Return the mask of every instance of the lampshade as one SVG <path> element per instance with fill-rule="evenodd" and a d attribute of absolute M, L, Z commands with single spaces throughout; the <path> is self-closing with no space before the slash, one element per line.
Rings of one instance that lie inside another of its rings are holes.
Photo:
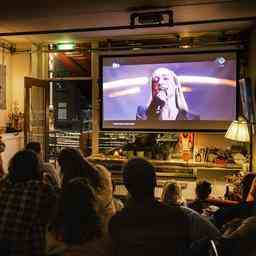
<path fill-rule="evenodd" d="M 225 135 L 225 138 L 236 141 L 244 142 L 248 142 L 250 141 L 250 137 L 249 132 L 248 125 L 247 121 L 242 118 L 239 118 L 239 119 L 232 122 L 229 127 Z"/>

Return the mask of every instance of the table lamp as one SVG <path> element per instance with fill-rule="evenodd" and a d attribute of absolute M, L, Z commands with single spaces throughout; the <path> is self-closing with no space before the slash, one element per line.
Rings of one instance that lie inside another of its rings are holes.
<path fill-rule="evenodd" d="M 230 125 L 225 135 L 225 138 L 235 141 L 240 142 L 249 142 L 250 150 L 249 157 L 250 155 L 249 162 L 249 170 L 251 170 L 252 164 L 252 152 L 251 129 L 251 125 L 241 116 L 239 116 L 238 120 L 234 120 Z"/>
<path fill-rule="evenodd" d="M 237 119 L 239 120 L 234 120 L 230 125 L 225 135 L 225 138 L 236 141 L 243 142 L 250 142 L 250 136 L 248 124 L 246 120 L 242 117 L 241 116 Z"/>

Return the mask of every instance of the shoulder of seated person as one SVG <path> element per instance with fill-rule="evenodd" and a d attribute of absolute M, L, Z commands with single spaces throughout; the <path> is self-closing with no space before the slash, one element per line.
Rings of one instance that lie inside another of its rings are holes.
<path fill-rule="evenodd" d="M 111 235 L 111 233 L 115 233 L 116 230 L 119 230 L 122 225 L 123 224 L 128 220 L 126 215 L 123 211 L 123 208 L 121 211 L 117 211 L 110 219 L 108 225 L 108 229 L 110 233 Z"/>
<path fill-rule="evenodd" d="M 53 185 L 52 185 L 47 182 L 41 181 L 41 183 L 40 183 L 42 191 L 48 192 L 52 192 L 53 191 L 54 193 L 54 189 Z"/>
<path fill-rule="evenodd" d="M 43 191 L 48 189 L 48 185 L 46 184 L 41 180 L 30 180 L 28 181 L 27 181 L 23 183 L 16 183 L 16 185 L 19 185 L 17 186 L 24 184 L 22 185 L 26 184 L 24 185 L 28 188 L 39 190 L 43 190 Z"/>
<path fill-rule="evenodd" d="M 186 214 L 190 216 L 196 216 L 201 218 L 201 215 L 193 209 L 188 207 L 182 206 L 180 207 L 182 211 Z"/>
<path fill-rule="evenodd" d="M 123 207 L 123 208 L 118 211 L 116 211 L 116 212 L 111 218 L 111 219 L 113 222 L 117 222 L 125 220 L 131 216 L 133 216 L 133 211 L 134 210 L 130 211 L 130 208 L 126 206 Z"/>
<path fill-rule="evenodd" d="M 46 171 L 54 171 L 55 170 L 55 166 L 54 168 L 53 164 L 46 162 L 45 161 L 42 165 L 43 170 Z"/>
<path fill-rule="evenodd" d="M 54 165 L 51 163 L 47 162 L 43 162 L 43 166 L 47 167 L 54 168 Z"/>

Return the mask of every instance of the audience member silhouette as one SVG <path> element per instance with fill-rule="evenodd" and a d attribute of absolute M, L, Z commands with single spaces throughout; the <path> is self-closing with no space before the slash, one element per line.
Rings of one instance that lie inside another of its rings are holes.
<path fill-rule="evenodd" d="M 29 256 L 44 255 L 46 247 L 45 235 L 47 225 L 50 221 L 56 200 L 55 194 L 50 185 L 43 183 L 40 170 L 38 158 L 34 152 L 28 150 L 24 150 L 16 153 L 10 161 L 9 164 L 9 173 L 0 183 L 0 242 L 6 241 L 9 248 L 9 255 Z"/>
<path fill-rule="evenodd" d="M 181 205 L 182 203 L 181 189 L 177 183 L 175 182 L 168 182 L 164 185 L 161 197 L 161 201 L 166 204 L 169 205 Z"/>
<path fill-rule="evenodd" d="M 112 185 L 111 174 L 104 166 L 100 165 L 95 165 L 91 163 L 85 158 L 82 155 L 78 150 L 71 148 L 64 148 L 60 153 L 58 157 L 58 162 L 61 168 L 60 171 L 63 177 L 62 186 L 64 187 L 71 180 L 75 178 L 86 178 L 90 184 L 96 191 L 99 198 L 103 201 L 109 202 L 108 212 L 109 216 L 115 212 L 112 197 L 113 189 Z"/>
<path fill-rule="evenodd" d="M 60 178 L 55 169 L 53 165 L 47 162 L 44 162 L 43 159 L 41 144 L 38 142 L 29 142 L 26 146 L 26 150 L 31 150 L 36 153 L 40 162 L 43 174 L 43 177 L 46 182 L 48 182 L 55 187 L 60 188 Z"/>
<path fill-rule="evenodd" d="M 51 251 L 63 256 L 84 255 L 89 255 L 98 256 L 110 255 L 110 244 L 105 231 L 102 209 L 107 207 L 106 202 L 103 206 L 103 202 L 99 198 L 96 191 L 89 183 L 86 178 L 73 178 L 64 187 L 60 200 L 60 209 L 61 215 L 58 216 L 55 228 L 56 235 L 62 243 L 58 243 L 58 246 Z"/>
<path fill-rule="evenodd" d="M 133 158 L 123 167 L 123 177 L 124 183 L 131 197 L 126 207 L 114 215 L 110 221 L 109 228 L 110 235 L 114 245 L 116 254 L 124 256 L 129 255 L 149 255 L 166 254 L 167 251 L 170 255 L 184 255 L 187 251 L 191 241 L 207 236 L 214 238 L 218 237 L 219 233 L 213 226 L 206 222 L 197 214 L 192 211 L 190 212 L 185 211 L 180 207 L 163 205 L 154 198 L 154 189 L 156 185 L 156 177 L 154 167 L 147 161 L 141 158 Z"/>
<path fill-rule="evenodd" d="M 214 213 L 213 220 L 214 224 L 220 229 L 225 223 L 227 223 L 235 218 L 247 218 L 251 216 L 255 215 L 255 193 L 255 189 L 251 187 L 254 186 L 254 181 L 256 177 L 256 173 L 248 173 L 248 174 L 244 176 L 242 180 L 240 185 L 241 191 L 241 195 L 242 201 L 236 205 L 229 206 L 223 207 Z"/>
<path fill-rule="evenodd" d="M 62 186 L 66 186 L 64 185 L 70 181 L 70 180 L 74 178 L 81 177 L 87 178 L 91 185 L 95 188 L 99 187 L 101 181 L 99 173 L 94 165 L 84 158 L 82 154 L 77 150 L 73 148 L 66 148 L 62 150 L 58 156 L 58 161 L 60 168 L 60 173 L 63 177 L 62 182 Z"/>
<path fill-rule="evenodd" d="M 203 181 L 199 181 L 196 185 L 196 199 L 192 202 L 188 204 L 188 207 L 201 214 L 204 212 L 204 209 L 208 208 L 209 204 L 206 201 L 211 193 L 212 190 L 211 185 L 212 184 L 205 180 Z"/>

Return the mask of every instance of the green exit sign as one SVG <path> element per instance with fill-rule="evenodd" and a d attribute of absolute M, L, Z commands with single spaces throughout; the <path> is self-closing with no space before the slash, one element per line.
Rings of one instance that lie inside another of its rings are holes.
<path fill-rule="evenodd" d="M 57 50 L 63 51 L 74 50 L 75 48 L 75 43 L 60 43 L 56 45 Z"/>

